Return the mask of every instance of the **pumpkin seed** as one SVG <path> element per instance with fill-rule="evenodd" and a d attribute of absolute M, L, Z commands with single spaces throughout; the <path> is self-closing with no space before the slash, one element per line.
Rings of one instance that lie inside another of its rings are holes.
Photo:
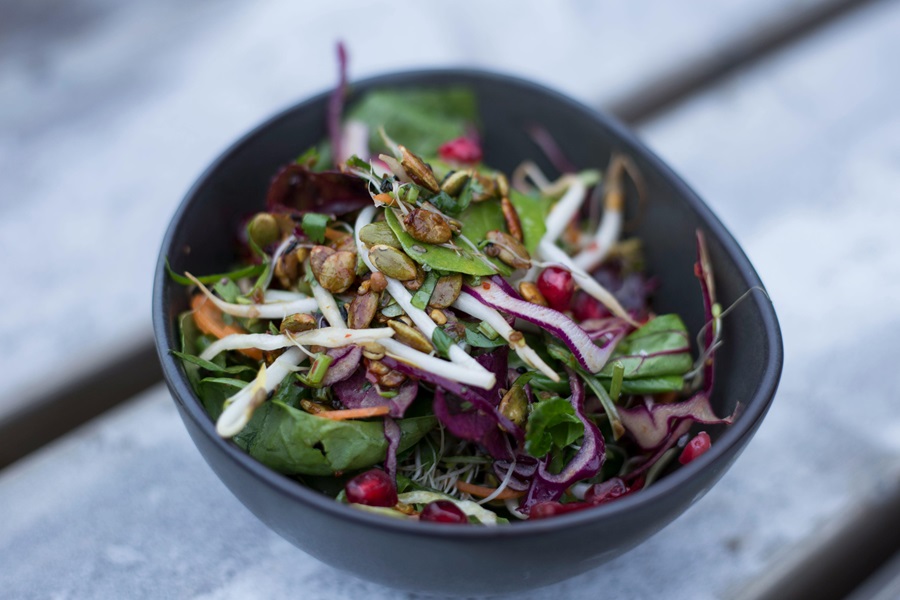
<path fill-rule="evenodd" d="M 420 158 L 402 145 L 398 146 L 402 157 L 400 163 L 410 178 L 417 184 L 423 187 L 434 193 L 438 193 L 441 190 L 439 184 L 431 168 Z"/>
<path fill-rule="evenodd" d="M 288 332 L 293 333 L 298 333 L 314 329 L 318 326 L 315 319 L 312 315 L 301 313 L 295 313 L 284 318 L 278 330 L 282 333 Z"/>
<path fill-rule="evenodd" d="M 490 256 L 495 256 L 504 263 L 516 269 L 523 268 L 528 268 L 531 266 L 530 255 L 524 246 L 510 235 L 498 230 L 488 231 L 485 238 L 491 243 L 484 251 Z"/>
<path fill-rule="evenodd" d="M 417 208 L 408 213 L 403 220 L 406 232 L 414 239 L 428 244 L 442 244 L 448 242 L 452 237 L 452 231 L 448 223 L 441 215 L 425 209 Z"/>
<path fill-rule="evenodd" d="M 248 233 L 251 239 L 258 247 L 263 248 L 279 239 L 281 232 L 279 224 L 275 217 L 269 213 L 263 212 L 255 215 L 250 222 L 248 226 Z"/>
<path fill-rule="evenodd" d="M 313 266 L 313 273 L 320 285 L 331 293 L 341 293 L 347 290 L 353 283 L 356 277 L 356 255 L 348 251 L 337 251 L 326 258 L 322 263 L 318 273 Z"/>
<path fill-rule="evenodd" d="M 373 292 L 369 292 L 362 295 L 356 295 L 348 307 L 348 326 L 352 329 L 365 329 L 369 327 L 376 313 L 379 302 L 378 294 Z"/>
<path fill-rule="evenodd" d="M 403 252 L 394 247 L 382 244 L 375 244 L 369 250 L 369 258 L 372 262 L 374 266 L 386 276 L 402 281 L 407 281 L 416 279 L 417 273 L 417 269 L 413 260 Z"/>
<path fill-rule="evenodd" d="M 528 408 L 528 401 L 524 386 L 516 386 L 514 385 L 503 397 L 498 408 L 501 413 L 518 426 L 522 426 L 527 422 Z"/>
<path fill-rule="evenodd" d="M 429 306 L 433 308 L 447 308 L 455 302 L 461 292 L 462 280 L 462 275 L 458 273 L 454 273 L 439 278 L 436 284 L 429 301 Z"/>
<path fill-rule="evenodd" d="M 534 282 L 523 281 L 519 283 L 518 290 L 523 299 L 529 302 L 545 307 L 550 306 Z"/>
<path fill-rule="evenodd" d="M 395 332 L 395 339 L 421 352 L 430 353 L 434 351 L 434 348 L 426 336 L 414 328 L 398 320 L 389 320 L 388 324 Z"/>
<path fill-rule="evenodd" d="M 368 246 L 380 244 L 387 245 L 398 249 L 402 248 L 401 244 L 387 223 L 383 221 L 371 223 L 363 227 L 359 233 L 360 240 Z"/>
<path fill-rule="evenodd" d="M 463 187 L 470 177 L 470 173 L 467 171 L 455 171 L 447 175 L 441 184 L 441 190 L 451 196 L 456 196 L 461 192 Z"/>

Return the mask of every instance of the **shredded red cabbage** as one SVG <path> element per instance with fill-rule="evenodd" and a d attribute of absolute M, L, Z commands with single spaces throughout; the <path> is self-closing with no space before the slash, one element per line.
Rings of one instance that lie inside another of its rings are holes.
<path fill-rule="evenodd" d="M 631 437 L 645 450 L 655 450 L 668 439 L 674 429 L 684 420 L 706 424 L 731 424 L 735 419 L 738 409 L 729 417 L 719 418 L 712 409 L 709 397 L 705 392 L 700 392 L 685 401 L 668 404 L 656 403 L 648 399 L 642 404 L 628 409 L 620 408 L 618 412 L 622 423 Z"/>
<path fill-rule="evenodd" d="M 329 367 L 321 383 L 322 386 L 329 387 L 350 377 L 357 369 L 361 361 L 362 355 L 361 347 L 354 345 L 338 348 L 331 349 L 326 352 L 327 355 L 332 357 L 333 361 Z"/>
<path fill-rule="evenodd" d="M 378 388 L 367 380 L 365 367 L 360 367 L 349 377 L 333 386 L 334 391 L 343 406 L 348 409 L 381 406 L 388 406 L 390 410 L 389 415 L 395 418 L 402 418 L 405 412 L 415 399 L 419 388 L 417 382 L 408 380 L 399 386 L 396 390 L 397 394 L 390 398 L 384 397 L 378 393 Z"/>
<path fill-rule="evenodd" d="M 499 424 L 498 413 L 491 408 L 484 399 L 479 398 L 479 402 L 474 404 L 470 401 L 448 393 L 443 388 L 439 387 L 435 389 L 433 408 L 435 416 L 454 436 L 477 443 L 490 455 L 496 459 L 511 459 L 513 455 L 508 437 L 501 431 Z"/>

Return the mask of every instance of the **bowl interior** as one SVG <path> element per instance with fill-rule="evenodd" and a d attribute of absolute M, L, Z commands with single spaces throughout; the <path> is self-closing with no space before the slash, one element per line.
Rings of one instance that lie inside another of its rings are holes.
<path fill-rule="evenodd" d="M 486 163 L 509 172 L 525 159 L 535 160 L 550 176 L 556 173 L 526 132 L 526 126 L 537 123 L 547 129 L 578 168 L 604 168 L 613 150 L 624 152 L 634 160 L 646 181 L 648 202 L 633 232 L 643 239 L 649 272 L 658 276 L 660 286 L 654 298 L 655 311 L 680 313 L 693 335 L 703 324 L 702 298 L 692 269 L 696 258 L 695 229 L 703 230 L 708 240 L 720 303 L 727 307 L 751 287 L 763 287 L 755 271 L 731 235 L 690 189 L 621 125 L 560 95 L 530 83 L 490 73 L 467 71 L 432 71 L 384 76 L 355 84 L 350 100 L 369 89 L 385 86 L 467 85 L 476 93 L 481 115 Z M 346 508 L 256 463 L 233 445 L 216 437 L 213 425 L 191 391 L 179 364 L 167 351 L 178 346 L 177 315 L 188 308 L 186 290 L 166 277 L 163 260 L 167 257 L 174 271 L 201 274 L 224 271 L 236 262 L 236 223 L 263 207 L 267 188 L 275 171 L 325 136 L 326 96 L 321 95 L 277 115 L 231 147 L 200 178 L 177 211 L 163 244 L 155 280 L 153 315 L 156 340 L 167 381 L 194 437 L 204 436 L 205 458 L 213 464 L 209 452 L 218 453 L 293 501 L 381 530 L 405 531 L 413 535 L 446 538 L 490 537 L 498 535 L 484 528 L 442 529 L 390 520 Z M 781 338 L 773 308 L 763 294 L 751 294 L 724 322 L 724 345 L 717 354 L 714 407 L 719 415 L 730 414 L 738 402 L 743 406 L 741 416 L 732 427 L 715 430 L 712 450 L 698 460 L 666 477 L 645 491 L 603 507 L 541 522 L 517 524 L 504 536 L 525 536 L 556 529 L 574 528 L 651 506 L 710 467 L 706 490 L 724 471 L 755 430 L 771 402 L 780 374 L 782 358 Z"/>

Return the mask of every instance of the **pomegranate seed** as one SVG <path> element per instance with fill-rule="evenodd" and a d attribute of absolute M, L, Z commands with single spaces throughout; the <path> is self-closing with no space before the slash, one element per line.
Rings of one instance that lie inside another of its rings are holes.
<path fill-rule="evenodd" d="M 584 321 L 590 319 L 603 319 L 612 315 L 604 305 L 584 291 L 579 291 L 576 295 L 572 304 L 572 312 L 574 317 L 579 321 Z"/>
<path fill-rule="evenodd" d="M 348 502 L 381 507 L 392 507 L 398 503 L 397 491 L 394 484 L 389 475 L 380 469 L 372 469 L 355 477 L 347 482 L 345 486 L 346 497 Z"/>
<path fill-rule="evenodd" d="M 530 519 L 541 519 L 571 512 L 579 511 L 594 505 L 586 502 L 573 502 L 564 504 L 553 501 L 548 501 L 536 504 L 531 508 L 528 514 Z"/>
<path fill-rule="evenodd" d="M 540 274 L 537 280 L 537 285 L 539 290 L 552 308 L 561 312 L 568 310 L 574 291 L 575 286 L 574 281 L 570 272 L 562 268 L 550 266 L 544 269 Z"/>
<path fill-rule="evenodd" d="M 449 141 L 440 146 L 438 150 L 438 154 L 441 159 L 448 162 L 475 164 L 482 160 L 482 149 L 476 140 L 468 137 L 460 137 Z"/>
<path fill-rule="evenodd" d="M 444 523 L 452 523 L 463 524 L 468 523 L 468 518 L 456 504 L 447 500 L 438 500 L 429 503 L 424 507 L 419 516 L 420 520 L 424 521 Z"/>
<path fill-rule="evenodd" d="M 593 504 L 599 504 L 606 503 L 628 494 L 629 490 L 623 481 L 619 478 L 613 478 L 604 482 L 592 485 L 585 493 L 584 500 Z"/>
<path fill-rule="evenodd" d="M 709 435 L 705 432 L 701 432 L 689 441 L 679 457 L 679 461 L 682 465 L 687 464 L 703 454 L 711 448 L 711 441 Z"/>

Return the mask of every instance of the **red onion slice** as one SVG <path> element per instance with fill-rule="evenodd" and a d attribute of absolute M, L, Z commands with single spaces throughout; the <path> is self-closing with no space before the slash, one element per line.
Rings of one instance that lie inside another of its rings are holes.
<path fill-rule="evenodd" d="M 599 347 L 594 343 L 589 335 L 567 316 L 551 308 L 541 306 L 516 298 L 505 291 L 506 283 L 500 284 L 497 277 L 490 280 L 483 280 L 479 286 L 464 286 L 465 291 L 487 305 L 537 325 L 546 330 L 564 342 L 573 353 L 576 359 L 584 368 L 593 373 L 601 371 L 611 356 L 616 344 L 607 343 L 603 348 Z"/>

